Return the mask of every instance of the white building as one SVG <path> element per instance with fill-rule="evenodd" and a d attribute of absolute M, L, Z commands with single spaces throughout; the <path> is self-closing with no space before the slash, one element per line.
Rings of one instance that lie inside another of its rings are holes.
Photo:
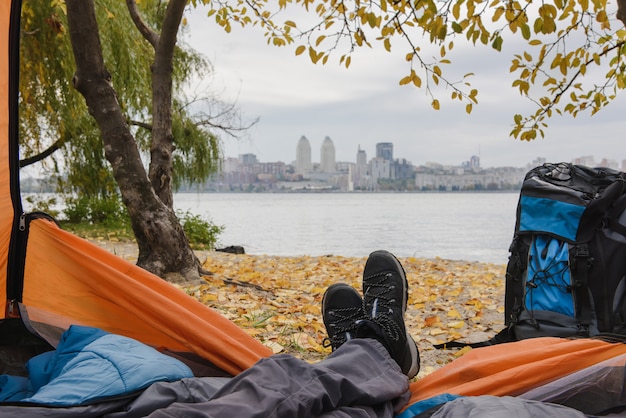
<path fill-rule="evenodd" d="M 296 165 L 295 169 L 298 174 L 306 174 L 311 172 L 313 168 L 312 165 L 311 152 L 311 148 L 309 140 L 303 135 L 299 140 L 297 145 L 296 152 Z"/>
<path fill-rule="evenodd" d="M 322 172 L 328 173 L 332 173 L 336 172 L 335 149 L 334 145 L 331 139 L 327 135 L 323 142 L 321 147 L 320 170 Z"/>

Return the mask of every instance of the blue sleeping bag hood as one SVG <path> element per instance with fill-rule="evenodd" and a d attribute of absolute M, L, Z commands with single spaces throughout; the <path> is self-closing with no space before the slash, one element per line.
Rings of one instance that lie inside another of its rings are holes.
<path fill-rule="evenodd" d="M 56 350 L 44 353 L 32 358 L 26 365 L 29 375 L 25 377 L 5 375 L 0 375 L 0 402 L 25 402 L 58 406 L 77 406 L 110 397 L 126 395 L 141 390 L 158 381 L 173 381 L 193 376 L 192 371 L 182 362 L 159 352 L 153 348 L 128 337 L 112 334 L 96 328 L 73 325 L 64 333 Z"/>

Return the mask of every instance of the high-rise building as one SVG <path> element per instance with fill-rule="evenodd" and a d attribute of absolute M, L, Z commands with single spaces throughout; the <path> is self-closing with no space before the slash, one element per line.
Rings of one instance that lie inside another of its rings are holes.
<path fill-rule="evenodd" d="M 362 150 L 359 145 L 356 158 L 356 164 L 359 166 L 367 165 L 367 158 L 365 150 Z"/>
<path fill-rule="evenodd" d="M 377 143 L 376 146 L 376 156 L 377 158 L 381 158 L 388 161 L 392 161 L 393 159 L 393 143 L 387 142 L 383 142 L 381 143 Z"/>
<path fill-rule="evenodd" d="M 238 160 L 239 158 L 239 163 L 244 164 L 254 164 L 259 163 L 255 154 L 247 153 L 245 154 L 240 154 Z"/>
<path fill-rule="evenodd" d="M 322 143 L 321 150 L 320 167 L 320 171 L 328 173 L 332 173 L 336 172 L 335 152 L 335 148 L 333 142 L 327 135 Z"/>
<path fill-rule="evenodd" d="M 298 142 L 296 150 L 296 173 L 303 174 L 311 172 L 312 170 L 311 148 L 309 140 L 303 135 Z"/>
<path fill-rule="evenodd" d="M 359 144 L 358 150 L 356 156 L 356 165 L 352 173 L 352 179 L 353 187 L 356 187 L 360 189 L 365 189 L 369 188 L 369 182 L 367 156 L 365 150 L 362 150 Z"/>

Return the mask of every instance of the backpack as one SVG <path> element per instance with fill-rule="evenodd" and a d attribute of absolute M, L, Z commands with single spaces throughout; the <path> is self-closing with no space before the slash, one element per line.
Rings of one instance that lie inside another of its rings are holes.
<path fill-rule="evenodd" d="M 508 328 L 510 338 L 514 340 L 543 336 L 570 337 L 574 336 L 589 337 L 604 333 L 626 335 L 626 173 L 606 168 L 591 168 L 580 165 L 563 163 L 559 164 L 545 164 L 529 171 L 523 182 L 517 209 L 515 230 L 506 271 L 505 306 L 505 324 Z"/>
<path fill-rule="evenodd" d="M 623 341 L 626 330 L 626 173 L 606 168 L 593 168 L 566 163 L 540 165 L 529 171 L 524 178 L 517 207 L 514 236 L 509 249 L 510 254 L 506 269 L 505 298 L 505 329 L 488 341 L 470 344 L 454 341 L 434 346 L 438 348 L 478 347 L 542 336 L 566 337 L 588 337 L 601 336 Z"/>

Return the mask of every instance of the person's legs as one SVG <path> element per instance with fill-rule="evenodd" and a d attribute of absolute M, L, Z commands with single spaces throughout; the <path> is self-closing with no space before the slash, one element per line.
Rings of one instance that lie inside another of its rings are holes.
<path fill-rule="evenodd" d="M 378 417 L 392 417 L 395 409 L 404 405 L 408 399 L 408 380 L 399 367 L 380 343 L 372 339 L 353 339 L 336 350 L 326 359 L 315 364 L 311 364 L 289 355 L 278 355 L 263 359 L 231 380 L 206 402 L 187 404 L 174 404 L 167 408 L 154 413 L 149 417 L 227 417 L 234 416 L 251 418 L 258 417 L 315 417 L 345 408 L 343 414 L 348 413 L 355 417 L 369 417 L 368 411 L 375 411 Z"/>
<path fill-rule="evenodd" d="M 386 278 L 380 282 L 372 282 L 370 276 L 374 267 L 380 264 L 378 253 L 373 253 L 375 264 L 367 262 L 364 276 L 365 304 L 354 288 L 343 284 L 336 284 L 327 289 L 323 302 L 323 317 L 333 351 L 329 357 L 316 364 L 311 364 L 287 355 L 279 355 L 264 359 L 234 378 L 207 401 L 190 404 L 175 404 L 154 413 L 150 417 L 228 417 L 232 416 L 253 417 L 392 417 L 395 409 L 402 407 L 409 398 L 407 372 L 418 373 L 419 361 L 414 342 L 406 333 L 402 316 L 406 307 L 406 279 L 396 266 L 383 263 Z M 386 313 L 375 312 L 373 305 L 385 307 Z M 377 291 L 380 286 L 384 291 Z"/>

